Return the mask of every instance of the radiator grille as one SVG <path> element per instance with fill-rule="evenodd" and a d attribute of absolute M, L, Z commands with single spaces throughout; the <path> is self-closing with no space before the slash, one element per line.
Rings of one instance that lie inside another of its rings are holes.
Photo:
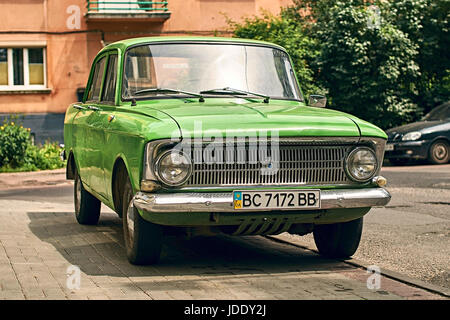
<path fill-rule="evenodd" d="M 286 145 L 280 144 L 278 148 L 279 152 L 272 156 L 270 146 L 264 150 L 248 146 L 237 147 L 230 149 L 223 148 L 215 151 L 215 154 L 200 148 L 191 151 L 192 159 L 203 159 L 203 161 L 194 161 L 193 172 L 186 186 L 232 186 L 299 185 L 353 184 L 344 171 L 344 160 L 350 145 L 331 146 L 323 145 Z M 258 154 L 264 153 L 268 156 L 272 157 L 272 161 L 259 161 Z M 274 170 L 276 163 L 278 163 L 278 170 Z M 235 161 L 226 161 L 231 159 Z"/>

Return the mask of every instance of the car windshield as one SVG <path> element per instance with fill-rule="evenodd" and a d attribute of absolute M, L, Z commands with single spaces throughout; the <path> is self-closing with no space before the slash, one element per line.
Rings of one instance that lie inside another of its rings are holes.
<path fill-rule="evenodd" d="M 178 44 L 163 44 L 143 45 L 129 49 L 125 54 L 122 93 L 123 99 L 129 99 L 147 97 L 161 96 L 165 94 L 157 90 L 146 90 L 160 88 L 197 93 L 204 91 L 213 90 L 206 95 L 214 96 L 218 94 L 214 90 L 220 88 L 229 88 L 281 99 L 303 100 L 300 93 L 288 55 L 281 50 L 270 47 L 250 45 L 202 43 L 192 44 Z M 139 90 L 142 94 L 136 94 Z M 148 91 L 143 95 L 144 90 Z"/>
<path fill-rule="evenodd" d="M 442 105 L 435 108 L 423 117 L 423 120 L 427 121 L 444 120 L 449 119 L 450 117 L 450 103 L 446 103 Z"/>

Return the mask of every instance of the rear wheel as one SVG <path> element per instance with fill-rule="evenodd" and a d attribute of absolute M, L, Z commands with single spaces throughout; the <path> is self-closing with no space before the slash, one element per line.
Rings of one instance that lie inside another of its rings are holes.
<path fill-rule="evenodd" d="M 441 140 L 434 142 L 431 146 L 429 152 L 429 161 L 434 164 L 445 164 L 449 161 L 450 157 L 450 149 L 449 145 L 446 141 L 442 140 Z"/>
<path fill-rule="evenodd" d="M 161 226 L 149 222 L 143 219 L 133 204 L 133 192 L 128 176 L 123 189 L 122 213 L 123 227 L 125 245 L 128 259 L 130 263 L 138 265 L 144 265 L 157 263 L 159 260 L 161 251 L 163 234 Z"/>
<path fill-rule="evenodd" d="M 348 222 L 315 226 L 313 233 L 315 242 L 320 254 L 328 257 L 339 258 L 346 258 L 352 256 L 356 251 L 359 245 L 362 232 L 363 218 L 359 218 Z"/>
<path fill-rule="evenodd" d="M 75 215 L 77 220 L 79 224 L 88 225 L 96 225 L 99 219 L 101 206 L 101 202 L 91 194 L 84 189 L 81 179 L 77 171 L 75 174 L 74 193 Z"/>

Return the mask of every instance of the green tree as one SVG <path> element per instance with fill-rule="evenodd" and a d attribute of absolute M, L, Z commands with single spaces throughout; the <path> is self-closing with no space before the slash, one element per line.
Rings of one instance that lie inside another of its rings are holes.
<path fill-rule="evenodd" d="M 358 0 L 340 1 L 318 0 L 294 0 L 294 5 L 282 9 L 280 15 L 274 16 L 266 13 L 261 17 L 246 18 L 242 24 L 230 23 L 236 36 L 270 41 L 284 46 L 292 56 L 301 85 L 306 93 L 328 92 L 329 107 L 349 112 L 378 125 L 384 129 L 418 119 L 426 111 L 437 105 L 450 99 L 449 38 L 448 34 L 449 0 Z"/>
<path fill-rule="evenodd" d="M 415 88 L 414 83 L 419 77 L 419 67 L 415 61 L 418 51 L 418 46 L 411 41 L 406 33 L 397 28 L 388 15 L 384 14 L 390 10 L 390 3 L 384 3 L 380 8 L 380 17 L 374 17 L 374 13 L 365 5 L 359 5 L 357 1 L 351 2 L 336 2 L 328 11 L 326 21 L 318 21 L 315 26 L 318 39 L 320 43 L 320 54 L 317 65 L 320 70 L 319 79 L 329 90 L 331 107 L 351 113 L 385 128 L 416 119 L 421 110 L 410 97 L 414 95 Z"/>
<path fill-rule="evenodd" d="M 416 84 L 417 91 L 413 98 L 427 113 L 432 108 L 442 103 L 450 100 L 450 55 L 449 51 L 450 45 L 449 25 L 450 15 L 450 0 L 398 0 L 392 3 L 390 14 L 391 18 L 402 31 L 406 33 L 413 43 L 418 46 L 418 54 L 416 59 L 421 75 Z"/>
<path fill-rule="evenodd" d="M 340 69 L 343 74 L 349 71 L 349 64 L 345 62 L 345 55 L 349 54 L 347 59 L 357 63 L 365 60 L 370 61 L 380 68 L 380 72 L 373 72 L 374 85 L 367 87 L 367 91 L 382 98 L 370 101 L 365 105 L 368 115 L 361 111 L 355 110 L 356 114 L 385 128 L 417 119 L 422 113 L 450 99 L 449 27 L 450 0 L 401 0 L 377 1 L 357 0 L 338 2 L 323 0 L 294 0 L 294 5 L 286 9 L 291 16 L 302 19 L 310 36 L 317 36 L 321 54 L 313 65 L 319 81 L 330 90 L 330 99 L 333 107 L 353 112 L 351 105 L 339 96 L 335 96 L 340 89 L 347 93 L 348 83 L 342 81 L 339 70 L 330 70 L 335 54 L 336 69 Z M 374 17 L 368 9 L 371 5 L 376 5 L 380 11 L 379 27 L 364 25 L 364 20 Z M 342 48 L 328 48 L 332 41 L 336 41 L 344 36 L 347 52 Z M 370 82 L 361 78 L 360 84 Z M 367 57 L 363 58 L 363 52 L 367 52 Z"/>

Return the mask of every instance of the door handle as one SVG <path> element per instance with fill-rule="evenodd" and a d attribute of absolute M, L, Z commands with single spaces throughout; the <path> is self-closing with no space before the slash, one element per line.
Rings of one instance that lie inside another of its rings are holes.
<path fill-rule="evenodd" d="M 81 110 L 86 110 L 86 108 L 80 105 L 79 105 L 76 104 L 72 106 L 75 108 Z"/>
<path fill-rule="evenodd" d="M 95 111 L 101 111 L 101 109 L 97 107 L 93 106 L 88 106 L 88 109 Z"/>

